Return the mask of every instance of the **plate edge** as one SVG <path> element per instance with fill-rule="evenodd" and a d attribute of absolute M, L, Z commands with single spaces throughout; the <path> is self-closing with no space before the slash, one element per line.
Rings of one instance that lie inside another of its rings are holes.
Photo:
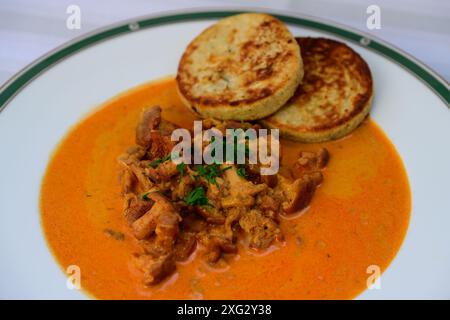
<path fill-rule="evenodd" d="M 0 112 L 4 110 L 11 100 L 34 79 L 50 67 L 78 52 L 93 45 L 126 33 L 130 33 L 156 26 L 178 22 L 221 18 L 235 14 L 246 12 L 264 12 L 272 14 L 286 23 L 322 31 L 352 41 L 361 46 L 369 49 L 389 59 L 407 71 L 429 87 L 444 103 L 450 110 L 450 95 L 447 82 L 438 74 L 425 64 L 402 50 L 374 36 L 335 22 L 302 14 L 272 9 L 245 7 L 222 8 L 218 7 L 202 8 L 175 10 L 128 19 L 96 29 L 73 39 L 57 47 L 29 64 L 14 75 L 0 87 Z"/>

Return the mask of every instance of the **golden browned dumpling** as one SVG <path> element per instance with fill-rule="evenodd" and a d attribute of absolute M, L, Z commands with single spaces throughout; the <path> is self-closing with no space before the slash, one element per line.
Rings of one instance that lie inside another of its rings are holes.
<path fill-rule="evenodd" d="M 257 13 L 247 13 L 233 16 L 223 19 L 205 30 L 188 45 L 179 63 L 177 78 L 178 89 L 184 102 L 202 117 L 210 117 L 218 119 L 251 120 L 260 119 L 273 113 L 283 106 L 294 93 L 303 76 L 303 69 L 299 46 L 292 35 L 283 23 L 270 15 Z"/>
<path fill-rule="evenodd" d="M 296 38 L 302 50 L 302 55 L 305 73 L 302 84 L 298 88 L 295 94 L 286 105 L 274 114 L 262 120 L 262 124 L 271 128 L 278 128 L 282 136 L 303 142 L 320 142 L 343 137 L 356 128 L 364 119 L 370 111 L 373 92 L 371 73 L 367 64 L 358 54 L 345 44 L 334 40 L 321 38 Z"/>

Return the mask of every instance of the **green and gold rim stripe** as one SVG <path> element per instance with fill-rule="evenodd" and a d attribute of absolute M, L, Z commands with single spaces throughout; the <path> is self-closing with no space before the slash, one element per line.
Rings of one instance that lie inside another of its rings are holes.
<path fill-rule="evenodd" d="M 0 112 L 13 97 L 33 79 L 52 66 L 71 55 L 100 42 L 117 36 L 160 25 L 188 21 L 221 18 L 240 13 L 247 12 L 254 10 L 228 10 L 226 11 L 206 11 L 168 14 L 141 18 L 124 22 L 98 30 L 74 40 L 58 48 L 32 63 L 8 81 L 0 89 Z M 363 33 L 345 27 L 333 25 L 310 18 L 277 13 L 270 10 L 268 12 L 288 24 L 304 27 L 321 31 L 355 42 L 388 58 L 406 69 L 430 87 L 444 102 L 450 109 L 450 95 L 447 83 L 423 64 L 390 45 Z M 253 11 L 261 11 L 259 8 Z"/>

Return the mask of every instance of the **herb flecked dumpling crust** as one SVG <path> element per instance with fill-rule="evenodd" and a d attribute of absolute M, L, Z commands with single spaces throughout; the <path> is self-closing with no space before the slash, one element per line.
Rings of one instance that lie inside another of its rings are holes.
<path fill-rule="evenodd" d="M 303 77 L 303 65 L 299 46 L 290 32 L 282 22 L 270 15 L 258 13 L 245 13 L 223 19 L 205 30 L 190 43 L 183 54 L 178 67 L 177 80 L 178 89 L 181 97 L 185 104 L 202 117 L 209 117 L 225 120 L 254 120 L 263 118 L 275 112 L 286 103 L 293 94 Z"/>

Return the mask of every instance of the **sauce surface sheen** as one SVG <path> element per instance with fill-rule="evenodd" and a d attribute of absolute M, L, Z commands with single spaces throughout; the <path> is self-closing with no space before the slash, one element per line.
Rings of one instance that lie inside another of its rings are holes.
<path fill-rule="evenodd" d="M 322 145 L 330 151 L 331 159 L 324 173 L 324 181 L 317 191 L 310 206 L 303 212 L 281 222 L 286 242 L 262 254 L 241 247 L 238 254 L 227 265 L 215 269 L 204 262 L 197 250 L 187 262 L 178 265 L 177 273 L 161 284 L 149 289 L 142 284 L 142 275 L 132 263 L 132 253 L 139 249 L 122 215 L 122 200 L 118 178 L 117 157 L 129 146 L 134 144 L 135 130 L 142 108 L 160 104 L 163 117 L 183 127 L 191 128 L 195 116 L 180 102 L 173 77 L 140 86 L 121 95 L 108 102 L 73 128 L 60 144 L 51 159 L 43 181 L 40 200 L 42 224 L 49 246 L 61 266 L 78 265 L 81 271 L 81 285 L 89 294 L 102 299 L 297 299 L 346 299 L 354 297 L 366 289 L 367 267 L 377 265 L 384 271 L 397 253 L 405 236 L 409 221 L 411 203 L 409 186 L 406 173 L 400 158 L 390 141 L 372 120 L 368 119 L 350 135 L 340 140 L 317 144 L 304 144 L 281 140 L 282 161 L 287 164 L 293 163 L 300 150 L 316 150 Z M 125 236 L 122 241 L 108 235 L 105 229 L 122 232 Z"/>

